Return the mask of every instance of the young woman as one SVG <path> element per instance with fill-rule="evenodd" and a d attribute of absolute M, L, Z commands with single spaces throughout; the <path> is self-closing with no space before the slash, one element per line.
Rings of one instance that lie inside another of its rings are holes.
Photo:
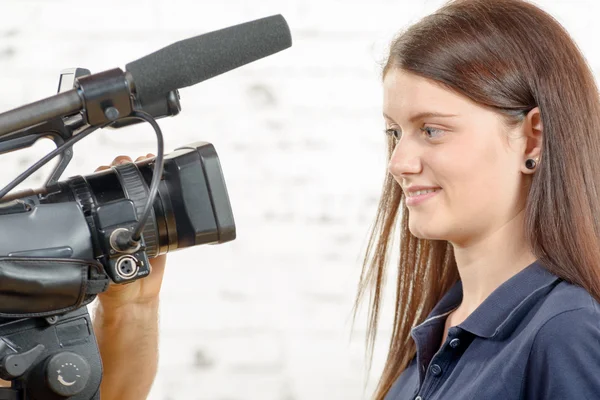
<path fill-rule="evenodd" d="M 388 358 L 374 398 L 378 400 L 497 399 L 600 399 L 600 143 L 600 103 L 594 78 L 580 51 L 560 23 L 534 5 L 520 0 L 466 0 L 451 2 L 406 30 L 393 41 L 383 73 L 385 129 L 389 136 L 389 173 L 384 187 L 360 285 L 359 302 L 368 292 L 372 297 L 369 324 L 370 340 L 375 338 L 385 268 L 395 239 L 400 242 L 395 316 Z M 393 230 L 399 221 L 399 236 Z"/>

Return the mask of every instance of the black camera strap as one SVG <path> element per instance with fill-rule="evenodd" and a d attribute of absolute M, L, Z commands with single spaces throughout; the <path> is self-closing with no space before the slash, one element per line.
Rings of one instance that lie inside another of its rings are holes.
<path fill-rule="evenodd" d="M 93 301 L 97 294 L 106 291 L 109 286 L 110 280 L 104 271 L 102 264 L 95 260 L 60 258 L 23 257 L 0 257 L 0 317 L 13 318 L 47 317 L 72 311 Z"/>

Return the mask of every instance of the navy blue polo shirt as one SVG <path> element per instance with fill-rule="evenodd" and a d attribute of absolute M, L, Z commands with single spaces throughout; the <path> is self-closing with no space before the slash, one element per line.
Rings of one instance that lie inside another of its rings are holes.
<path fill-rule="evenodd" d="M 590 294 L 580 287 L 566 282 L 547 271 L 539 262 L 535 262 L 501 285 L 462 323 L 449 329 L 447 340 L 441 345 L 446 316 L 459 305 L 462 299 L 462 286 L 459 282 L 449 290 L 423 323 L 410 332 L 418 347 L 416 356 L 389 391 L 386 400 L 468 400 L 472 399 L 493 400 L 521 399 L 525 400 L 600 399 L 600 306 Z"/>

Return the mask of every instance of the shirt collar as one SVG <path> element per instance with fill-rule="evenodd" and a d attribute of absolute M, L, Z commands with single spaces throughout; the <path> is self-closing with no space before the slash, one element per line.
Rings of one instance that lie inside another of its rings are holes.
<path fill-rule="evenodd" d="M 533 304 L 550 291 L 560 279 L 545 269 L 540 262 L 536 261 L 502 284 L 462 323 L 457 327 L 484 338 L 500 338 L 511 333 L 529 310 Z M 459 280 L 446 294 L 434 308 L 423 325 L 429 320 L 451 311 L 459 306 L 463 295 L 462 284 Z"/>

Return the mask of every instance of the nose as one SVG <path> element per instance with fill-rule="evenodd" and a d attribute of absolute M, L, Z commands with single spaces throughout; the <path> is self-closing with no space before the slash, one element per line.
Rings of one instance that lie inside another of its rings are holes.
<path fill-rule="evenodd" d="M 416 145 L 411 145 L 407 137 L 403 137 L 396 145 L 388 164 L 388 171 L 395 178 L 397 182 L 401 184 L 403 179 L 415 174 L 419 174 L 422 170 L 422 164 L 420 152 Z"/>

